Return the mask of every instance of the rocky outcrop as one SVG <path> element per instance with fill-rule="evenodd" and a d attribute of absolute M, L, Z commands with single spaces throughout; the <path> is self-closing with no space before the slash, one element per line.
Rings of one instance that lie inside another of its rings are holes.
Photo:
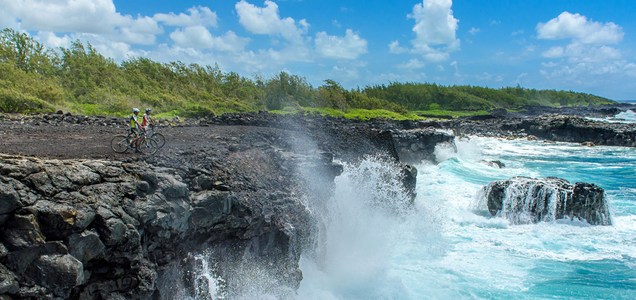
<path fill-rule="evenodd" d="M 169 298 L 180 280 L 185 287 L 190 275 L 185 274 L 165 289 L 158 284 L 167 270 L 184 263 L 191 253 L 215 248 L 220 276 L 232 276 L 227 266 L 250 261 L 269 266 L 279 284 L 294 287 L 302 277 L 297 265 L 302 245 L 298 240 L 310 230 L 309 213 L 303 203 L 303 183 L 292 178 L 301 178 L 292 169 L 268 176 L 290 175 L 277 186 L 259 190 L 243 171 L 245 190 L 236 190 L 210 171 L 183 167 L 179 169 L 153 166 L 142 162 L 131 163 L 115 161 L 83 160 L 74 161 L 41 159 L 0 155 L 0 294 L 20 298 L 138 299 Z M 332 178 L 340 173 L 331 161 L 323 157 L 318 160 L 294 158 L 290 164 L 302 165 L 306 172 L 324 172 Z M 289 168 L 273 155 L 272 159 L 261 158 L 257 166 L 246 162 L 242 165 L 265 173 L 271 168 Z M 266 176 L 261 172 L 253 176 Z"/>
<path fill-rule="evenodd" d="M 451 127 L 460 135 L 470 135 L 524 138 L 536 138 L 553 141 L 580 143 L 587 143 L 597 145 L 636 147 L 636 124 L 614 123 L 595 121 L 577 116 L 565 115 L 546 115 L 532 118 L 491 118 L 479 121 L 462 119 L 450 121 L 438 124 L 440 128 Z"/>
<path fill-rule="evenodd" d="M 393 137 L 397 154 L 400 160 L 401 161 L 408 164 L 416 164 L 425 161 L 435 161 L 435 147 L 441 144 L 446 144 L 455 147 L 454 140 L 454 135 L 449 133 L 431 128 L 424 128 L 422 129 L 398 130 L 393 130 Z"/>
<path fill-rule="evenodd" d="M 197 293 L 197 279 L 192 277 L 196 253 L 208 253 L 216 276 L 226 279 L 223 289 L 229 295 L 240 289 L 242 282 L 238 281 L 247 268 L 257 268 L 271 276 L 271 285 L 295 290 L 302 277 L 298 264 L 301 252 L 317 227 L 307 203 L 321 204 L 332 194 L 333 179 L 342 172 L 342 166 L 333 160 L 355 161 L 370 155 L 398 164 L 400 183 L 412 201 L 415 196 L 416 168 L 399 162 L 394 129 L 389 125 L 377 127 L 362 123 L 348 127 L 336 119 L 322 123 L 311 119 L 289 118 L 263 127 L 241 126 L 231 129 L 232 136 L 216 136 L 216 132 L 200 137 L 201 143 L 189 148 L 169 148 L 152 157 L 131 157 L 118 160 L 90 159 L 59 160 L 0 154 L 0 294 L 15 298 L 144 299 L 168 299 L 188 297 Z M 100 123 L 104 118 L 79 118 L 66 113 L 24 119 L 44 132 L 54 120 L 56 128 L 65 127 L 72 131 L 76 121 L 97 124 L 88 126 L 118 126 L 115 119 L 105 125 Z M 269 116 L 257 116 L 253 123 Z M 416 137 L 424 139 L 427 132 Z"/>
<path fill-rule="evenodd" d="M 517 177 L 507 180 L 502 180 L 493 182 L 483 188 L 481 197 L 491 215 L 505 217 L 515 224 L 519 224 L 543 222 L 549 222 L 561 219 L 581 220 L 593 225 L 611 225 L 610 215 L 603 189 L 593 184 L 579 182 L 572 184 L 563 179 L 552 177 L 541 179 L 522 177 Z"/>

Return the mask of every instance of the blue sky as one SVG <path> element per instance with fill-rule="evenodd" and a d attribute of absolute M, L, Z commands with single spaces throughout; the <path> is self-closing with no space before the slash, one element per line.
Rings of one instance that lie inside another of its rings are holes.
<path fill-rule="evenodd" d="M 316 87 L 326 79 L 334 79 L 348 89 L 392 82 L 426 82 L 447 85 L 472 85 L 494 87 L 521 85 L 528 88 L 570 90 L 591 93 L 617 100 L 636 99 L 636 1 L 630 0 L 464 0 L 384 1 L 280 0 L 276 1 L 236 0 L 165 0 L 149 1 L 115 0 L 0 0 L 0 27 L 8 27 L 28 33 L 49 47 L 67 47 L 74 39 L 89 42 L 103 54 L 119 62 L 131 57 L 147 57 L 160 62 L 178 61 L 208 65 L 218 64 L 224 72 L 234 71 L 248 77 L 260 76 L 267 78 L 281 71 L 301 76 Z"/>

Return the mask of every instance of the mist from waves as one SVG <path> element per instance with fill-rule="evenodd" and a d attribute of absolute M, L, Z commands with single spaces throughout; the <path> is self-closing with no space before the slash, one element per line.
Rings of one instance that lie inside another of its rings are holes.
<path fill-rule="evenodd" d="M 588 119 L 596 121 L 606 122 L 613 123 L 636 123 L 636 112 L 632 109 L 630 109 L 619 113 L 614 116 L 609 117 L 605 118 L 588 118 Z"/>

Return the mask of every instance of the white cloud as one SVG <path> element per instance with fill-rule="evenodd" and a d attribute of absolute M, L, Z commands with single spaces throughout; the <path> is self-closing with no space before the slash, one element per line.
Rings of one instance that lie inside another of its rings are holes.
<path fill-rule="evenodd" d="M 320 32 L 316 34 L 315 42 L 316 50 L 322 56 L 330 58 L 343 59 L 354 59 L 367 52 L 367 41 L 354 32 L 350 29 L 347 29 L 344 37 L 333 36 L 329 35 L 324 32 Z"/>
<path fill-rule="evenodd" d="M 562 47 L 551 47 L 551 48 L 543 52 L 542 55 L 547 58 L 558 58 L 563 56 L 564 52 L 564 48 Z"/>
<path fill-rule="evenodd" d="M 601 23 L 588 20 L 586 17 L 579 14 L 572 14 L 568 12 L 563 12 L 557 17 L 545 23 L 540 23 L 536 26 L 538 38 L 551 40 L 562 39 L 571 39 L 584 44 L 614 44 L 621 41 L 624 34 L 621 27 L 611 22 L 605 23 Z"/>
<path fill-rule="evenodd" d="M 400 45 L 399 41 L 392 41 L 389 45 L 389 52 L 395 54 L 401 54 L 409 51 L 405 48 Z"/>
<path fill-rule="evenodd" d="M 128 19 L 128 21 L 125 25 L 120 27 L 122 41 L 132 44 L 139 44 L 150 45 L 155 43 L 156 36 L 164 31 L 160 28 L 155 20 L 149 17 L 139 17 L 136 19 Z"/>
<path fill-rule="evenodd" d="M 539 23 L 536 27 L 538 39 L 547 40 L 566 40 L 564 44 L 551 47 L 541 53 L 544 58 L 554 60 L 543 64 L 542 75 L 551 80 L 556 79 L 579 83 L 596 81 L 599 75 L 605 76 L 622 74 L 629 76 L 629 71 L 623 67 L 630 64 L 616 46 L 623 38 L 624 33 L 621 27 L 612 22 L 603 23 L 592 21 L 583 15 L 564 12 L 545 23 Z"/>
<path fill-rule="evenodd" d="M 98 34 L 111 39 L 115 42 L 121 42 L 133 44 L 151 44 L 155 42 L 156 35 L 161 34 L 162 30 L 154 20 L 148 17 L 140 17 L 134 18 L 128 15 L 123 15 L 117 12 L 112 0 L 59 0 L 55 1 L 33 0 L 14 1 L 10 0 L 0 0 L 0 6 L 4 11 L 4 15 L 8 15 L 11 20 L 3 22 L 14 22 L 22 30 L 53 32 L 68 32 L 80 34 Z"/>
<path fill-rule="evenodd" d="M 200 26 L 213 27 L 217 27 L 217 14 L 209 9 L 208 7 L 197 6 L 188 9 L 189 14 L 179 13 L 178 15 L 171 12 L 167 14 L 161 13 L 156 13 L 153 17 L 156 21 L 161 22 L 167 25 L 172 26 L 179 26 L 183 27 L 199 25 Z"/>
<path fill-rule="evenodd" d="M 590 63 L 604 63 L 610 61 L 620 60 L 622 56 L 621 52 L 615 48 L 608 46 L 603 45 L 599 46 L 591 46 L 579 43 L 571 43 L 565 47 L 564 52 L 564 56 L 566 56 L 570 62 L 575 63 L 581 62 Z"/>
<path fill-rule="evenodd" d="M 401 64 L 400 63 L 397 67 L 401 69 L 420 69 L 424 67 L 425 65 L 425 63 L 420 60 L 416 58 L 413 58 L 408 61 L 408 62 Z"/>
<path fill-rule="evenodd" d="M 71 39 L 69 36 L 65 35 L 59 38 L 55 33 L 47 31 L 39 31 L 36 37 L 41 43 L 49 47 L 54 48 L 63 47 L 65 48 L 71 45 Z"/>
<path fill-rule="evenodd" d="M 203 26 L 190 26 L 183 29 L 178 29 L 171 33 L 170 37 L 178 46 L 186 48 L 202 49 L 211 47 L 213 38 L 211 33 Z"/>
<path fill-rule="evenodd" d="M 228 31 L 222 36 L 217 37 L 213 37 L 212 44 L 212 48 L 216 50 L 230 52 L 234 52 L 243 51 L 251 39 L 238 36 L 232 31 Z"/>
<path fill-rule="evenodd" d="M 111 0 L 60 0 L 56 1 L 36 0 L 25 0 L 21 1 L 5 0 L 0 0 L 0 6 L 14 17 L 20 21 L 22 29 L 70 32 L 101 33 L 112 32 L 116 26 L 125 21 L 125 17 L 119 14 L 115 10 L 115 6 Z"/>
<path fill-rule="evenodd" d="M 265 7 L 258 7 L 243 0 L 235 4 L 235 8 L 239 16 L 239 22 L 243 27 L 252 33 L 256 34 L 281 36 L 286 40 L 293 43 L 302 43 L 303 40 L 302 35 L 306 32 L 309 25 L 305 19 L 301 20 L 297 23 L 293 18 L 288 17 L 283 19 L 279 16 L 278 5 L 270 0 L 265 0 Z"/>
<path fill-rule="evenodd" d="M 455 36 L 458 20 L 453 16 L 453 12 L 451 8 L 453 4 L 453 0 L 425 0 L 422 4 L 416 4 L 413 8 L 413 13 L 409 15 L 409 18 L 415 19 L 415 26 L 412 28 L 415 33 L 415 38 L 412 42 L 415 51 L 423 54 L 425 58 L 435 61 L 448 58 L 448 54 L 459 49 L 460 42 Z"/>
<path fill-rule="evenodd" d="M 249 43 L 249 39 L 240 37 L 230 30 L 222 36 L 213 36 L 204 26 L 191 26 L 183 29 L 178 29 L 171 33 L 170 37 L 178 47 L 184 48 L 201 49 L 209 49 L 228 52 L 244 51 L 245 46 Z"/>
<path fill-rule="evenodd" d="M 471 35 L 475 35 L 480 32 L 480 29 L 479 28 L 471 27 L 469 31 L 469 32 Z"/>
<path fill-rule="evenodd" d="M 407 16 L 415 20 L 415 24 L 412 30 L 415 34 L 415 38 L 411 42 L 412 48 L 408 50 L 412 53 L 421 55 L 425 60 L 433 62 L 440 62 L 449 59 L 451 53 L 460 49 L 460 40 L 456 38 L 456 32 L 458 28 L 458 20 L 453 16 L 452 5 L 452 0 L 426 0 L 422 3 L 414 5 L 412 13 Z M 389 45 L 390 53 L 402 53 L 404 48 L 400 47 L 399 42 L 395 41 Z"/>

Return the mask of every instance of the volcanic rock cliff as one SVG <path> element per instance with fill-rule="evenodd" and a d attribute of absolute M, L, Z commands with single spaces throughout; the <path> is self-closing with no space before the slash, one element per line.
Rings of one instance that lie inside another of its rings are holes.
<path fill-rule="evenodd" d="M 154 157 L 141 157 L 133 154 L 101 158 L 103 148 L 75 149 L 75 142 L 86 138 L 81 136 L 91 131 L 94 139 L 105 139 L 119 129 L 103 119 L 81 118 L 82 126 L 75 126 L 77 119 L 69 115 L 27 119 L 17 127 L 14 120 L 3 123 L 1 132 L 8 142 L 5 151 L 42 153 L 41 157 L 0 153 L 0 296 L 9 299 L 170 299 L 205 294 L 195 273 L 197 254 L 205 253 L 215 264 L 212 271 L 225 281 L 223 289 L 228 296 L 239 288 L 242 266 L 263 270 L 270 276 L 274 287 L 288 287 L 291 294 L 302 278 L 298 263 L 301 251 L 310 241 L 316 225 L 310 203 L 319 203 L 331 195 L 334 178 L 342 172 L 342 166 L 332 159 L 354 161 L 370 155 L 397 162 L 399 152 L 391 131 L 362 124 L 344 127 L 338 121 L 309 124 L 313 121 L 286 119 L 261 126 L 248 119 L 237 117 L 243 124 L 233 124 L 227 119 L 224 126 L 203 122 L 195 126 L 183 126 L 168 142 L 168 146 Z M 414 197 L 416 169 L 403 164 L 402 185 Z M 14 132 L 26 139 L 44 139 L 45 145 L 31 141 L 33 148 L 20 148 L 23 139 L 13 136 Z M 72 158 L 72 151 L 94 158 Z M 446 134 L 429 131 L 422 136 Z M 55 127 L 50 127 L 49 120 L 55 120 Z M 452 141 L 452 136 L 448 136 L 440 140 Z"/>

